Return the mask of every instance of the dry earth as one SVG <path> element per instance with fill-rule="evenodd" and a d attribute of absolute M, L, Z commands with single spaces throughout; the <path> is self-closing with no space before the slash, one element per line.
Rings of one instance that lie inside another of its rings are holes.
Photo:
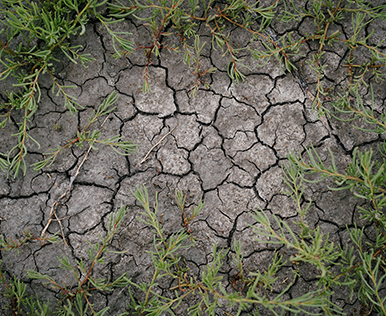
<path fill-rule="evenodd" d="M 245 255 L 244 268 L 247 273 L 266 268 L 276 249 L 254 240 L 252 211 L 260 208 L 285 220 L 293 228 L 298 215 L 292 200 L 283 193 L 286 189 L 281 168 L 292 151 L 301 151 L 312 144 L 324 159 L 328 160 L 328 148 L 334 153 L 338 167 L 342 171 L 350 159 L 354 147 L 366 148 L 377 145 L 379 137 L 352 128 L 350 124 L 319 118 L 291 74 L 284 74 L 276 61 L 272 60 L 260 69 L 245 51 L 245 60 L 250 69 L 245 71 L 246 80 L 236 85 L 230 81 L 226 71 L 227 63 L 207 42 L 203 56 L 203 66 L 215 66 L 219 70 L 208 78 L 210 89 L 200 89 L 194 98 L 189 97 L 189 90 L 194 83 L 194 77 L 182 60 L 183 52 L 162 51 L 162 59 L 154 59 L 150 71 L 151 93 L 145 94 L 141 91 L 146 60 L 142 52 L 138 50 L 127 58 L 113 59 L 111 39 L 103 27 L 95 22 L 87 27 L 86 35 L 72 41 L 85 46 L 84 52 L 89 53 L 96 59 L 87 69 L 67 62 L 57 63 L 57 76 L 63 84 L 77 85 L 73 91 L 83 108 L 75 116 L 63 107 L 63 101 L 49 90 L 52 84 L 48 77 L 43 81 L 41 105 L 32 122 L 30 133 L 42 145 L 39 150 L 33 143 L 29 144 L 31 154 L 26 158 L 29 165 L 43 158 L 42 153 L 63 144 L 85 125 L 92 111 L 114 90 L 120 95 L 116 110 L 104 121 L 100 121 L 103 137 L 119 134 L 139 145 L 138 152 L 127 157 L 120 156 L 106 146 L 90 151 L 69 192 L 58 204 L 56 212 L 62 223 L 67 243 L 41 245 L 37 242 L 23 246 L 19 253 L 0 251 L 1 269 L 29 283 L 33 292 L 45 300 L 54 301 L 58 293 L 25 278 L 26 270 L 33 269 L 70 285 L 75 281 L 66 272 L 58 268 L 58 257 L 66 255 L 72 260 L 86 258 L 87 241 L 94 242 L 105 233 L 109 214 L 122 205 L 127 205 L 129 210 L 121 229 L 113 242 L 113 249 L 128 252 L 108 257 L 108 263 L 96 272 L 113 279 L 127 270 L 134 281 L 143 282 L 151 278 L 151 257 L 146 251 L 152 249 L 153 234 L 148 227 L 136 219 L 142 210 L 131 193 L 138 185 L 145 185 L 154 201 L 155 191 L 159 192 L 160 211 L 166 233 L 172 233 L 182 229 L 182 215 L 174 201 L 175 189 L 183 189 L 189 206 L 196 205 L 201 198 L 205 204 L 202 213 L 188 226 L 197 240 L 195 247 L 183 253 L 184 260 L 195 276 L 211 261 L 212 244 L 231 249 L 221 273 L 229 291 L 237 270 L 232 260 L 233 242 L 241 239 Z M 51 207 L 68 188 L 88 149 L 86 145 L 65 150 L 53 165 L 38 173 L 29 168 L 26 174 L 15 179 L 0 175 L 0 234 L 17 239 L 25 229 L 39 236 L 48 221 Z M 347 192 L 333 192 L 326 190 L 325 183 L 306 186 L 305 198 L 314 200 L 306 218 L 311 227 L 319 226 L 337 244 L 346 245 L 348 238 L 344 227 L 358 221 L 358 201 Z M 327 52 L 325 74 L 330 88 L 344 83 L 346 70 L 342 65 L 347 50 L 339 46 Z M 110 306 L 109 316 L 123 311 L 129 300 L 127 288 L 111 293 L 97 293 L 92 297 L 97 307 Z M 306 268 L 285 297 L 295 297 L 312 289 L 314 271 Z M 303 35 L 314 26 L 309 19 L 294 25 L 275 23 L 271 27 L 281 36 L 292 30 L 297 35 Z M 128 20 L 118 27 L 133 33 L 131 39 L 139 43 L 150 43 L 150 34 L 144 27 Z M 350 315 L 361 309 L 356 298 L 350 299 L 347 290 L 334 294 L 335 302 Z M 18 128 L 10 123 L 0 134 L 0 139 L 3 153 L 14 145 L 14 140 L 8 136 Z M 375 85 L 376 105 L 382 109 L 385 105 L 386 85 Z M 240 30 L 233 29 L 238 45 L 256 47 L 260 42 L 250 42 Z M 313 74 L 297 62 L 312 92 L 315 82 Z M 278 278 L 285 287 L 292 277 L 290 269 L 282 268 Z M 380 25 L 368 25 L 366 33 L 375 27 L 374 43 L 385 36 Z M 52 234 L 59 232 L 58 223 L 53 221 L 46 232 Z M 9 80 L 2 84 L 0 99 L 5 100 L 4 89 L 11 89 Z M 218 308 L 217 315 L 225 315 L 224 311 L 232 312 L 231 307 Z M 316 48 L 311 45 L 302 47 L 306 56 Z M 145 162 L 141 162 L 150 149 L 166 136 L 152 151 Z M 366 103 L 370 98 L 370 90 L 362 90 Z M 159 284 L 160 293 L 169 288 L 171 284 Z M 342 21 L 341 29 L 350 28 L 350 21 Z M 182 311 L 192 302 L 183 302 Z M 8 300 L 0 297 L 0 305 Z"/>

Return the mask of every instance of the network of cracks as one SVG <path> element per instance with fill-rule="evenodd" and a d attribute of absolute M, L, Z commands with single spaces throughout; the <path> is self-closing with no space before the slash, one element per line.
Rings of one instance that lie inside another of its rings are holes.
<path fill-rule="evenodd" d="M 40 150 L 31 142 L 27 163 L 33 163 L 43 158 L 42 154 L 76 136 L 76 131 L 84 127 L 93 110 L 114 90 L 119 96 L 115 111 L 98 122 L 103 137 L 120 135 L 138 145 L 138 152 L 126 157 L 117 154 L 107 146 L 95 145 L 99 149 L 88 152 L 87 144 L 82 149 L 75 146 L 63 151 L 52 165 L 39 172 L 28 171 L 15 179 L 1 175 L 0 198 L 0 234 L 17 239 L 26 228 L 38 236 L 46 226 L 52 207 L 57 200 L 55 212 L 60 221 L 67 245 L 63 242 L 58 245 L 31 243 L 22 247 L 17 254 L 1 251 L 2 270 L 25 280 L 25 270 L 32 269 L 59 279 L 68 284 L 74 281 L 58 267 L 57 257 L 67 255 L 71 260 L 86 258 L 87 241 L 98 242 L 98 235 L 105 235 L 109 214 L 122 205 L 128 205 L 122 228 L 112 242 L 112 248 L 126 253 L 109 256 L 108 263 L 98 273 L 113 279 L 127 270 L 135 282 L 142 282 L 151 277 L 151 256 L 145 251 L 153 248 L 153 231 L 137 218 L 143 210 L 131 192 L 138 186 L 145 185 L 153 202 L 158 191 L 159 212 L 166 235 L 184 228 L 182 215 L 174 200 L 175 190 L 180 188 L 186 196 L 187 210 L 202 201 L 206 204 L 201 212 L 188 227 L 196 240 L 195 247 L 181 253 L 192 274 L 198 276 L 210 261 L 213 244 L 220 248 L 231 248 L 221 272 L 227 282 L 226 287 L 232 290 L 237 269 L 232 259 L 234 241 L 241 240 L 244 256 L 244 268 L 247 273 L 261 269 L 268 264 L 277 249 L 257 241 L 251 225 L 255 224 L 250 212 L 261 209 L 286 221 L 296 231 L 297 207 L 285 192 L 287 188 L 283 180 L 283 166 L 291 152 L 301 153 L 312 144 L 326 163 L 330 158 L 328 149 L 334 153 L 337 166 L 344 170 L 356 145 L 366 149 L 377 144 L 380 137 L 353 129 L 351 125 L 319 116 L 292 76 L 282 72 L 274 59 L 261 69 L 247 56 L 246 80 L 238 84 L 231 83 L 226 71 L 227 63 L 222 61 L 221 54 L 207 45 L 203 54 L 203 66 L 215 67 L 219 70 L 206 78 L 211 88 L 200 88 L 193 99 L 189 93 L 195 79 L 178 52 L 162 51 L 162 58 L 154 59 L 149 69 L 151 92 L 146 94 L 141 91 L 145 64 L 144 56 L 139 52 L 117 60 L 112 58 L 112 42 L 100 24 L 89 24 L 86 37 L 75 38 L 96 60 L 86 69 L 70 63 L 57 64 L 58 77 L 63 84 L 77 86 L 70 91 L 84 108 L 73 114 L 63 107 L 63 100 L 50 91 L 52 83 L 48 77 L 43 80 L 41 106 L 30 125 L 30 133 L 41 145 Z M 313 201 L 305 219 L 311 227 L 319 227 L 330 234 L 330 241 L 343 246 L 348 237 L 344 227 L 359 221 L 358 201 L 345 192 L 332 192 L 325 189 L 325 184 L 307 184 L 303 202 Z M 110 306 L 112 313 L 122 311 L 128 299 L 127 289 L 119 293 L 96 293 L 94 299 L 97 305 Z M 308 267 L 286 295 L 291 298 L 309 288 L 314 274 Z M 335 294 L 336 303 L 350 312 L 358 303 L 345 292 Z M 125 20 L 123 27 L 145 42 L 148 36 L 145 29 Z M 17 132 L 16 123 L 1 131 L 2 147 L 8 150 L 14 145 L 7 135 Z M 330 66 L 325 76 L 338 85 L 344 77 L 344 70 Z M 58 293 L 28 280 L 34 293 L 42 293 L 53 301 Z M 327 53 L 332 64 L 339 65 L 344 53 L 339 51 Z M 287 286 L 286 277 L 292 278 L 290 268 L 280 270 L 280 279 L 284 280 L 277 290 Z M 47 228 L 48 235 L 62 231 L 57 220 L 53 220 Z M 171 284 L 159 284 L 160 293 L 167 290 Z M 260 45 L 245 41 L 245 45 Z"/>

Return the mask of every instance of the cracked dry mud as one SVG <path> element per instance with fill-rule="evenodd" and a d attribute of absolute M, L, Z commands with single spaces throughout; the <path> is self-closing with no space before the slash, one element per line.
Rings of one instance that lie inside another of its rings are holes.
<path fill-rule="evenodd" d="M 195 247 L 182 254 L 193 275 L 199 275 L 210 260 L 213 245 L 232 248 L 220 273 L 225 277 L 225 287 L 232 291 L 231 281 L 238 272 L 232 260 L 233 240 L 241 240 L 245 256 L 244 267 L 246 273 L 264 269 L 274 254 L 272 246 L 257 242 L 250 226 L 253 222 L 250 212 L 260 208 L 279 216 L 294 229 L 297 212 L 292 200 L 282 192 L 286 190 L 281 169 L 289 152 L 300 151 L 313 144 L 324 159 L 329 160 L 328 149 L 334 152 L 338 168 L 344 169 L 351 156 L 353 147 L 375 146 L 379 137 L 353 129 L 351 125 L 331 120 L 320 120 L 290 73 L 283 74 L 274 59 L 261 69 L 246 55 L 246 80 L 236 85 L 231 82 L 226 72 L 227 65 L 219 52 L 206 45 L 202 60 L 205 67 L 215 66 L 219 70 L 209 78 L 211 88 L 199 90 L 194 99 L 188 96 L 195 78 L 182 60 L 183 52 L 162 51 L 162 59 L 154 59 L 150 71 L 151 94 L 141 93 L 145 56 L 138 50 L 127 58 L 113 59 L 111 38 L 99 23 L 88 25 L 86 35 L 73 40 L 74 44 L 80 44 L 97 60 L 86 69 L 68 62 L 57 64 L 57 75 L 64 84 L 76 85 L 72 92 L 84 108 L 73 116 L 63 106 L 62 99 L 52 94 L 49 77 L 42 84 L 42 99 L 40 107 L 33 120 L 30 133 L 41 145 L 40 150 L 32 143 L 28 144 L 31 154 L 26 158 L 29 165 L 43 158 L 42 154 L 70 139 L 85 125 L 92 111 L 114 90 L 120 95 L 115 109 L 102 126 L 102 136 L 122 135 L 140 146 L 138 152 L 127 157 L 119 156 L 108 147 L 98 146 L 98 150 L 91 151 L 74 182 L 70 192 L 55 210 L 61 219 L 68 245 L 30 243 L 22 247 L 19 253 L 1 251 L 2 270 L 27 282 L 25 271 L 32 268 L 70 286 L 74 281 L 65 270 L 59 269 L 57 257 L 67 256 L 72 260 L 86 258 L 87 240 L 95 243 L 105 232 L 110 212 L 123 204 L 129 208 L 121 229 L 112 244 L 113 249 L 128 252 L 109 256 L 106 265 L 95 273 L 113 279 L 127 270 L 135 282 L 149 281 L 151 274 L 151 257 L 146 251 L 152 249 L 153 235 L 150 228 L 136 219 L 142 211 L 131 192 L 138 185 L 145 185 L 154 202 L 155 191 L 159 192 L 160 212 L 166 233 L 175 232 L 182 228 L 182 215 L 174 201 L 175 189 L 182 189 L 187 196 L 187 205 L 196 205 L 201 198 L 205 204 L 203 211 L 189 226 L 197 241 Z M 39 236 L 47 222 L 52 204 L 64 193 L 87 151 L 86 147 L 65 149 L 53 165 L 40 172 L 27 171 L 27 175 L 8 180 L 4 174 L 0 174 L 0 234 L 16 239 L 26 229 Z M 343 245 L 349 240 L 344 228 L 358 220 L 358 202 L 348 192 L 328 192 L 323 183 L 306 186 L 305 198 L 314 200 L 306 218 L 311 227 L 319 226 L 330 234 L 332 242 Z M 94 293 L 95 310 L 110 305 L 109 316 L 123 311 L 129 301 L 127 288 L 109 293 Z M 331 85 L 340 85 L 345 80 L 345 67 L 340 67 L 346 51 L 337 49 L 328 53 L 326 75 Z M 285 297 L 294 297 L 311 290 L 314 273 L 307 268 Z M 117 27 L 133 33 L 131 40 L 145 44 L 151 39 L 148 30 L 132 22 L 125 21 Z M 335 303 L 349 314 L 360 307 L 356 298 L 350 299 L 348 291 L 337 291 L 334 296 Z M 275 31 L 282 35 L 291 30 L 300 35 L 313 26 L 311 21 L 305 20 L 295 25 L 273 24 Z M 57 293 L 34 281 L 29 281 L 33 293 L 53 302 Z M 0 134 L 3 151 L 11 149 L 14 143 L 8 136 L 16 131 L 16 125 L 8 125 Z M 377 107 L 385 107 L 385 83 L 375 87 Z M 286 280 L 292 278 L 290 269 L 282 269 L 279 274 L 280 287 L 287 286 Z M 239 45 L 255 47 L 261 44 L 256 41 L 252 43 L 241 33 L 236 36 Z M 152 152 L 144 163 L 140 163 L 151 147 L 175 128 Z M 54 221 L 46 231 L 52 235 L 60 229 Z M 312 89 L 315 77 L 304 70 L 306 79 Z M 233 312 L 231 307 L 218 308 L 217 315 L 225 315 L 224 311 Z M 180 315 L 190 305 L 185 301 L 180 307 Z M 170 284 L 159 284 L 160 292 L 169 288 Z M 364 100 L 370 100 L 370 91 L 363 91 Z M 304 55 L 316 48 L 303 46 Z M 6 304 L 2 296 L 0 304 Z M 378 27 L 375 36 L 380 36 Z"/>

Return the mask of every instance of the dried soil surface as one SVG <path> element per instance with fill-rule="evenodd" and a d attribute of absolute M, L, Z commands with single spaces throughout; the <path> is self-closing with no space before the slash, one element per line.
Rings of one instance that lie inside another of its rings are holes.
<path fill-rule="evenodd" d="M 210 48 L 210 42 L 204 47 L 203 62 L 205 67 L 217 67 L 218 71 L 207 78 L 211 88 L 199 90 L 194 99 L 188 95 L 195 79 L 186 65 L 182 62 L 183 52 L 163 51 L 160 59 L 154 59 L 150 69 L 151 92 L 146 94 L 141 91 L 146 60 L 141 50 L 127 57 L 114 60 L 111 38 L 98 22 L 87 26 L 86 34 L 72 41 L 85 46 L 84 53 L 90 53 L 96 60 L 86 69 L 68 62 L 58 63 L 56 70 L 61 83 L 77 86 L 72 92 L 84 108 L 74 115 L 63 107 L 62 99 L 51 93 L 51 80 L 43 81 L 41 106 L 33 119 L 30 133 L 41 145 L 40 150 L 32 143 L 28 144 L 31 154 L 26 158 L 29 164 L 42 160 L 42 154 L 76 136 L 76 132 L 86 125 L 92 111 L 114 90 L 120 95 L 116 110 L 105 120 L 99 121 L 103 138 L 118 134 L 140 146 L 138 152 L 127 157 L 119 156 L 107 146 L 97 146 L 99 150 L 91 150 L 69 192 L 57 205 L 56 214 L 61 220 L 68 245 L 30 243 L 22 247 L 19 253 L 0 251 L 1 269 L 29 283 L 33 293 L 53 303 L 58 293 L 36 281 L 30 281 L 25 276 L 26 270 L 33 269 L 68 285 L 75 284 L 70 274 L 58 268 L 58 258 L 67 255 L 71 261 L 87 258 L 87 241 L 96 242 L 105 232 L 110 213 L 123 204 L 129 208 L 121 229 L 112 243 L 112 248 L 126 253 L 113 255 L 95 273 L 113 279 L 127 270 L 135 282 L 149 281 L 152 274 L 151 256 L 145 251 L 153 248 L 153 235 L 149 227 L 136 219 L 142 210 L 130 191 L 144 184 L 154 202 L 155 191 L 159 193 L 159 209 L 166 234 L 183 229 L 182 215 L 174 200 L 175 189 L 182 189 L 187 196 L 188 209 L 202 199 L 205 204 L 202 213 L 188 226 L 197 240 L 195 247 L 183 253 L 184 260 L 194 275 L 200 275 L 203 268 L 212 261 L 211 253 L 214 242 L 220 248 L 232 248 L 221 271 L 227 290 L 232 291 L 232 283 L 237 271 L 232 259 L 234 240 L 241 240 L 245 256 L 244 267 L 246 273 L 265 269 L 276 249 L 256 241 L 250 225 L 255 225 L 250 213 L 259 208 L 278 216 L 296 230 L 297 211 L 293 201 L 286 195 L 282 167 L 289 153 L 301 151 L 312 144 L 325 161 L 329 160 L 328 150 L 333 151 L 338 168 L 343 171 L 355 147 L 366 148 L 377 146 L 378 136 L 352 128 L 351 123 L 343 123 L 330 119 L 321 120 L 311 108 L 311 100 L 305 96 L 291 74 L 284 74 L 274 59 L 260 69 L 246 52 L 245 59 L 250 69 L 245 71 L 246 80 L 236 85 L 229 80 L 221 53 Z M 68 188 L 88 149 L 86 145 L 65 150 L 52 166 L 36 173 L 29 168 L 26 175 L 7 179 L 5 174 L 0 174 L 0 234 L 17 239 L 25 229 L 38 236 L 46 225 L 52 206 Z M 344 226 L 359 222 L 358 201 L 348 193 L 327 191 L 324 184 L 307 185 L 305 200 L 312 199 L 313 203 L 306 217 L 311 227 L 320 226 L 323 231 L 330 234 L 331 242 L 345 246 L 348 239 Z M 330 87 L 339 86 L 346 81 L 344 64 L 346 49 L 341 47 L 328 52 L 324 60 L 328 66 L 325 71 Z M 129 301 L 128 288 L 110 293 L 97 293 L 92 297 L 97 309 L 110 305 L 109 316 L 123 311 Z M 297 279 L 285 298 L 294 297 L 313 289 L 315 271 L 305 266 L 303 276 Z M 291 31 L 300 36 L 314 27 L 310 19 L 294 25 L 273 24 L 272 28 L 281 36 Z M 349 314 L 361 309 L 355 296 L 351 300 L 347 290 L 334 294 L 335 302 Z M 119 27 L 133 33 L 131 40 L 142 43 L 151 42 L 149 31 L 127 20 Z M 0 134 L 2 152 L 13 147 L 15 141 L 8 136 L 17 130 L 17 125 L 8 125 Z M 385 105 L 386 85 L 374 85 L 377 108 L 382 109 Z M 280 270 L 278 290 L 294 278 L 288 268 Z M 312 92 L 316 82 L 313 74 L 307 71 L 297 62 Z M 241 32 L 235 37 L 240 45 L 254 47 L 260 43 L 250 42 Z M 375 42 L 382 37 L 380 25 L 369 24 L 366 33 L 375 28 Z M 54 220 L 46 231 L 53 235 L 61 230 Z M 150 149 L 169 133 L 161 143 L 156 146 L 145 161 L 141 162 Z M 232 311 L 231 307 L 218 308 L 218 316 Z M 370 90 L 362 90 L 365 101 L 370 101 Z M 160 293 L 168 289 L 171 284 L 159 284 Z M 315 50 L 311 45 L 303 49 L 305 55 Z M 342 20 L 343 35 L 350 22 Z M 186 302 L 181 306 L 180 316 L 186 307 L 193 302 Z M 0 298 L 0 305 L 7 302 L 7 298 Z M 0 97 L 5 100 L 3 90 Z"/>

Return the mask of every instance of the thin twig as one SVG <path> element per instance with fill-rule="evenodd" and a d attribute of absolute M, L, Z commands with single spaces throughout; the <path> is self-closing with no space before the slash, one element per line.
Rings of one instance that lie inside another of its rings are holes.
<path fill-rule="evenodd" d="M 158 146 L 167 136 L 171 134 L 175 131 L 179 124 L 179 121 L 177 121 L 177 123 L 175 127 L 161 138 L 149 151 L 145 156 L 140 163 L 141 164 L 145 162 L 150 154 L 154 148 Z"/>
<path fill-rule="evenodd" d="M 74 176 L 71 177 L 70 184 L 68 190 L 68 192 L 71 188 L 73 182 L 78 175 L 80 170 L 80 169 L 88 157 L 88 155 L 90 151 L 93 148 L 90 146 L 87 151 L 81 163 L 77 169 L 74 175 Z"/>
<path fill-rule="evenodd" d="M 66 191 L 60 196 L 58 200 L 55 201 L 51 207 L 51 208 L 48 221 L 41 234 L 41 239 L 44 236 L 49 226 L 53 220 L 52 216 L 54 215 L 59 225 L 61 231 L 62 237 L 66 245 L 68 246 L 68 244 L 66 241 L 64 234 L 63 227 L 60 220 L 57 216 L 56 212 L 56 208 L 60 201 L 62 199 L 71 191 L 72 185 L 75 179 L 79 173 L 80 169 L 86 160 L 90 151 L 92 147 L 90 146 L 87 151 L 81 163 L 77 169 L 74 175 L 74 176 L 71 177 L 69 186 L 68 187 Z"/>
<path fill-rule="evenodd" d="M 104 127 L 103 126 L 106 122 L 107 120 L 110 116 L 110 114 L 108 115 L 107 116 L 103 122 L 100 127 Z"/>
<path fill-rule="evenodd" d="M 44 236 L 49 226 L 52 221 L 52 216 L 56 207 L 59 203 L 59 202 L 62 198 L 66 196 L 69 190 L 67 189 L 60 197 L 59 199 L 55 201 L 51 207 L 51 208 L 48 221 L 41 234 L 40 238 L 43 239 Z M 62 233 L 62 235 L 63 239 L 67 246 L 69 246 L 68 245 Z"/>
<path fill-rule="evenodd" d="M 68 246 L 68 245 L 65 238 L 64 233 L 63 227 L 61 223 L 61 221 L 58 217 L 55 208 L 54 210 L 54 215 L 59 225 L 62 237 L 66 245 Z"/>

